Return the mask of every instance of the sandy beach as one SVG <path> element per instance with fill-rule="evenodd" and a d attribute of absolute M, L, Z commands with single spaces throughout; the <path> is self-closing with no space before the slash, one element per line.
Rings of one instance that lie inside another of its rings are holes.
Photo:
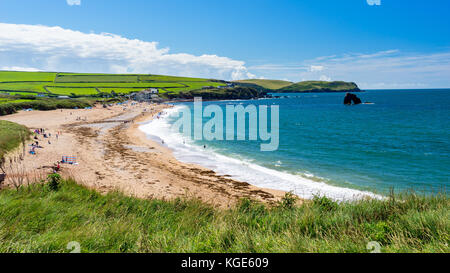
<path fill-rule="evenodd" d="M 176 160 L 169 149 L 149 139 L 139 128 L 140 124 L 150 120 L 168 105 L 142 104 L 123 106 L 116 105 L 106 109 L 100 106 L 89 109 L 21 112 L 0 118 L 24 125 L 32 130 L 42 128 L 52 136 L 48 139 L 38 136 L 40 147 L 35 155 L 27 153 L 19 169 L 29 177 L 43 177 L 52 171 L 51 167 L 64 156 L 76 156 L 78 165 L 62 164 L 60 173 L 65 177 L 72 177 L 79 183 L 103 193 L 117 190 L 139 198 L 154 198 L 168 200 L 179 197 L 196 198 L 219 207 L 227 208 L 236 203 L 240 198 L 247 197 L 267 203 L 274 203 L 283 196 L 285 192 L 259 188 L 244 182 L 234 180 L 226 176 L 218 175 L 212 171 L 196 165 L 183 163 Z M 57 131 L 62 133 L 56 138 Z M 7 180 L 7 184 L 12 182 Z"/>

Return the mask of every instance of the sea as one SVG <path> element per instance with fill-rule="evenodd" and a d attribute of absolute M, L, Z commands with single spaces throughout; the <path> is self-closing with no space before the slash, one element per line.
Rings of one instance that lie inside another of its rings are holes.
<path fill-rule="evenodd" d="M 435 194 L 442 193 L 448 195 L 450 167 L 450 89 L 436 89 L 432 90 L 369 90 L 357 94 L 366 104 L 347 106 L 343 104 L 345 93 L 327 93 L 275 94 L 281 98 L 253 100 L 203 102 L 203 107 L 213 104 L 219 106 L 225 112 L 227 105 L 254 105 L 259 109 L 260 105 L 279 106 L 279 145 L 277 150 L 263 152 L 260 148 L 264 141 L 244 140 L 194 140 L 193 135 L 196 126 L 203 126 L 212 118 L 204 116 L 203 123 L 191 127 L 192 132 L 190 136 L 183 135 L 175 125 L 180 118 L 180 110 L 188 108 L 193 114 L 193 103 L 178 103 L 172 108 L 166 110 L 157 118 L 140 126 L 149 138 L 162 143 L 171 149 L 178 160 L 185 162 L 198 164 L 211 169 L 222 175 L 228 175 L 237 180 L 246 182 L 259 187 L 293 192 L 302 198 L 310 199 L 316 196 L 325 196 L 338 201 L 353 200 L 368 197 L 383 198 L 392 192 L 398 193 L 412 191 L 419 194 Z"/>

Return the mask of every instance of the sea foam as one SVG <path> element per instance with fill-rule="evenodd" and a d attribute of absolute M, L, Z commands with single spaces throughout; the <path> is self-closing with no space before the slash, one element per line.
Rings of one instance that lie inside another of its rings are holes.
<path fill-rule="evenodd" d="M 300 197 L 306 199 L 311 199 L 315 196 L 326 196 L 334 200 L 341 201 L 347 201 L 360 199 L 369 197 L 379 199 L 383 197 L 370 192 L 334 186 L 323 182 L 318 182 L 302 176 L 284 172 L 261 166 L 253 163 L 249 160 L 239 159 L 223 155 L 210 148 L 205 149 L 203 146 L 195 144 L 191 139 L 187 138 L 180 133 L 174 130 L 171 123 L 179 114 L 180 109 L 186 106 L 177 106 L 164 110 L 160 116 L 138 127 L 151 139 L 160 142 L 172 150 L 175 157 L 182 162 L 193 163 L 213 170 L 220 175 L 227 175 L 236 180 L 248 183 L 258 187 L 284 191 L 291 191 Z"/>

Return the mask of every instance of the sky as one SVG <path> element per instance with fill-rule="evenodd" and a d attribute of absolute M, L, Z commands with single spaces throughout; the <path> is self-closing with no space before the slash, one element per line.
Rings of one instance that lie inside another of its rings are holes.
<path fill-rule="evenodd" d="M 266 0 L 163 0 L 0 0 L 0 70 L 49 71 L 113 73 L 144 73 L 214 78 L 232 80 L 251 78 L 278 79 L 296 82 L 306 80 L 340 80 L 356 82 L 362 89 L 450 88 L 450 0 L 280 0 L 276 1 Z"/>

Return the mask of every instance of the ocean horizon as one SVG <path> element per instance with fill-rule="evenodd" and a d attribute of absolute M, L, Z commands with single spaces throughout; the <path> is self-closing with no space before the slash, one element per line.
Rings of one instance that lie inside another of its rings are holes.
<path fill-rule="evenodd" d="M 198 141 L 183 135 L 172 126 L 179 118 L 179 111 L 185 106 L 193 111 L 193 103 L 177 103 L 174 108 L 167 109 L 160 119 L 154 119 L 140 127 L 150 138 L 163 143 L 171 149 L 178 160 L 185 162 L 198 164 L 213 170 L 222 175 L 228 175 L 237 180 L 246 182 L 259 187 L 293 192 L 303 198 L 309 199 L 316 195 L 329 197 L 336 200 L 351 200 L 369 196 L 379 198 L 393 190 L 398 193 L 410 190 L 427 194 L 440 192 L 448 195 L 450 156 L 450 119 L 450 89 L 416 90 L 370 90 L 356 94 L 367 104 L 348 106 L 343 105 L 344 93 L 301 93 L 277 94 L 284 97 L 277 99 L 203 102 L 204 106 L 215 104 L 225 109 L 226 105 L 279 105 L 280 113 L 279 127 L 280 141 L 278 150 L 271 152 L 260 152 L 260 141 Z M 203 118 L 204 125 L 210 118 Z"/>

